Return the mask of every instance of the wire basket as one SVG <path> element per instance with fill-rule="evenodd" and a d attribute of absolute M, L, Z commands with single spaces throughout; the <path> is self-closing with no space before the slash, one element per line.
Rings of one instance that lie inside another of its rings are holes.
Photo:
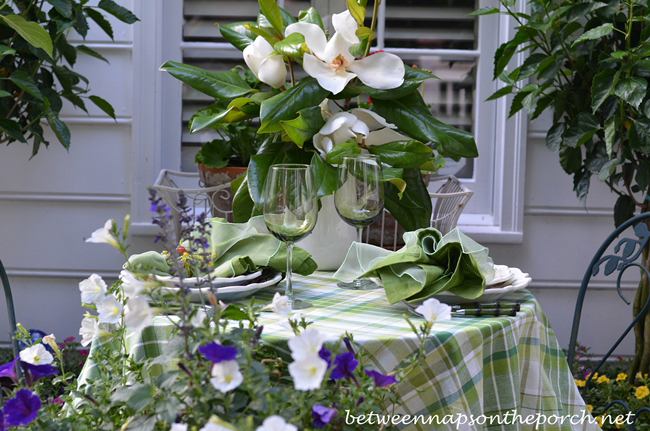
<path fill-rule="evenodd" d="M 459 218 L 469 200 L 474 192 L 468 189 L 453 175 L 448 176 L 432 177 L 431 182 L 444 182 L 435 193 L 429 193 L 433 206 L 431 226 L 437 229 L 444 235 L 456 227 Z M 380 218 L 371 225 L 365 229 L 364 236 L 365 242 L 395 251 L 404 244 L 402 238 L 404 230 L 389 212 L 385 208 Z"/>

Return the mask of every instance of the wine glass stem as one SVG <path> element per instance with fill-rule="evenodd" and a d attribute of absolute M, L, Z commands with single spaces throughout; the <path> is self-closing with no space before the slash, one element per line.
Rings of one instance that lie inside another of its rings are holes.
<path fill-rule="evenodd" d="M 356 227 L 357 233 L 357 241 L 358 243 L 362 243 L 362 235 L 363 227 Z M 356 278 L 353 282 L 353 286 L 355 289 L 359 289 L 361 287 L 362 283 L 362 282 L 361 278 Z"/>
<path fill-rule="evenodd" d="M 287 242 L 286 249 L 287 264 L 286 265 L 286 287 L 285 294 L 288 298 L 288 302 L 291 309 L 293 309 L 294 301 L 294 296 L 291 279 L 292 277 L 292 258 L 293 242 Z"/>

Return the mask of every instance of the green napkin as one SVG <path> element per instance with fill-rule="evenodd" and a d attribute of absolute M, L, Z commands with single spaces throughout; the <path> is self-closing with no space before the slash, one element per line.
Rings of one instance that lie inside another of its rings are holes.
<path fill-rule="evenodd" d="M 128 261 L 123 265 L 123 269 L 136 274 L 147 276 L 151 274 L 163 276 L 169 275 L 170 268 L 166 261 L 166 258 L 161 254 L 155 251 L 150 251 L 140 254 L 135 254 L 129 257 Z"/>
<path fill-rule="evenodd" d="M 389 303 L 395 303 L 401 300 L 413 301 L 423 299 L 447 290 L 465 299 L 474 299 L 482 295 L 485 288 L 486 278 L 492 280 L 494 272 L 492 261 L 488 255 L 488 249 L 475 242 L 456 229 L 444 236 L 434 228 L 426 228 L 404 234 L 405 247 L 395 252 L 391 252 L 379 247 L 367 244 L 353 243 L 343 264 L 333 276 L 337 279 L 348 282 L 360 277 L 379 277 L 382 281 Z"/>

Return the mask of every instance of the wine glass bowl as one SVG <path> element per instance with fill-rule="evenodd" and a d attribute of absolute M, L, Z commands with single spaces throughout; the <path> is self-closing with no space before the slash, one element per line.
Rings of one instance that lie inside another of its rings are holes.
<path fill-rule="evenodd" d="M 273 236 L 286 243 L 287 266 L 286 287 L 286 294 L 292 309 L 308 308 L 311 304 L 305 301 L 295 300 L 291 283 L 292 271 L 292 252 L 293 244 L 310 234 L 316 224 L 318 212 L 318 207 L 311 166 L 302 164 L 279 164 L 271 166 L 267 178 L 264 199 L 264 219 L 267 227 Z"/>

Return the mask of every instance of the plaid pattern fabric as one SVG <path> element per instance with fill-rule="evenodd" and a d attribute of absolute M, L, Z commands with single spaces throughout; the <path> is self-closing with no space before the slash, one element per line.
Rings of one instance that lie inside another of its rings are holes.
<path fill-rule="evenodd" d="M 422 416 L 417 422 L 401 426 L 405 431 L 450 430 L 599 430 L 598 426 L 582 418 L 590 417 L 571 375 L 563 353 L 541 307 L 527 290 L 509 294 L 507 299 L 520 301 L 522 306 L 516 317 L 457 317 L 434 325 L 431 339 L 427 344 L 426 367 L 416 367 L 397 387 L 400 402 L 390 410 L 391 414 Z M 307 277 L 296 276 L 294 280 L 295 297 L 310 301 L 314 306 L 300 312 L 309 321 L 315 322 L 309 327 L 329 335 L 326 343 L 339 344 L 346 331 L 353 334 L 355 342 L 361 345 L 367 353 L 365 367 L 387 374 L 418 348 L 418 340 L 403 315 L 407 315 L 417 327 L 424 319 L 410 314 L 404 304 L 389 304 L 382 289 L 366 291 L 341 290 L 337 287 L 331 273 L 318 272 Z M 138 361 L 158 356 L 162 348 L 171 338 L 173 326 L 166 316 L 157 316 L 151 326 L 138 333 L 129 334 L 127 348 L 134 359 Z M 276 347 L 281 354 L 287 354 L 286 341 L 294 335 L 282 322 L 288 317 L 263 312 L 259 322 L 264 325 L 263 341 Z M 255 299 L 269 303 L 275 291 L 283 292 L 284 282 L 276 287 L 258 292 Z M 82 373 L 81 381 L 97 376 L 91 356 Z M 174 366 L 166 363 L 161 369 Z M 94 341 L 93 350 L 100 343 Z"/>

